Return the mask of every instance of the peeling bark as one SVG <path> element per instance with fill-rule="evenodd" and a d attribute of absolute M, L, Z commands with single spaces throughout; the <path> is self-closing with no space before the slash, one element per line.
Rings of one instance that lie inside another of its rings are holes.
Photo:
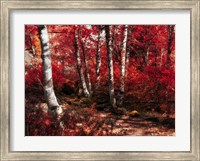
<path fill-rule="evenodd" d="M 52 74 L 51 57 L 51 53 L 50 48 L 48 35 L 47 28 L 45 25 L 39 25 L 38 27 L 38 31 L 39 33 L 42 50 L 43 69 L 44 87 L 44 91 L 45 99 L 47 103 L 49 110 L 50 111 L 55 113 L 58 115 L 60 115 L 62 113 L 62 109 L 59 105 L 57 101 L 57 99 L 54 92 L 53 85 Z"/>

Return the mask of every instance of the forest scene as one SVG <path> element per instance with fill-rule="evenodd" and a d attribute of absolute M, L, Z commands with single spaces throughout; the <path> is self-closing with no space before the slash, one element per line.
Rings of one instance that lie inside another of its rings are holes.
<path fill-rule="evenodd" d="M 25 136 L 175 136 L 175 25 L 128 25 L 25 25 L 25 96 Z"/>

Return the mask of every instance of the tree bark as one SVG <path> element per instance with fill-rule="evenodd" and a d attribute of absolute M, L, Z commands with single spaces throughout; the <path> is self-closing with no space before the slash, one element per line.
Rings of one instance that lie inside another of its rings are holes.
<path fill-rule="evenodd" d="M 88 82 L 88 89 L 91 96 L 92 92 L 92 88 L 90 76 L 89 71 L 88 61 L 87 60 L 84 47 L 84 44 L 81 40 L 81 45 L 82 49 L 83 57 L 86 69 L 85 68 L 86 72 L 85 70 Z"/>
<path fill-rule="evenodd" d="M 100 78 L 100 74 L 101 60 L 101 44 L 102 46 L 101 41 L 102 27 L 103 26 L 99 26 L 98 33 L 97 43 L 96 58 L 96 79 L 95 92 L 96 94 L 96 92 L 99 88 Z"/>
<path fill-rule="evenodd" d="M 80 56 L 80 45 L 79 41 L 80 43 L 79 38 L 79 30 L 78 26 L 75 30 L 75 43 L 74 48 L 75 46 L 75 51 L 77 62 L 77 67 L 81 82 L 83 90 L 83 93 L 85 97 L 90 97 L 90 95 L 87 88 L 84 75 L 82 69 L 82 64 Z"/>
<path fill-rule="evenodd" d="M 48 35 L 47 28 L 45 25 L 40 25 L 39 24 L 38 29 L 41 45 L 42 51 L 43 69 L 44 87 L 44 91 L 45 99 L 47 103 L 49 110 L 49 112 L 52 112 L 58 116 L 62 113 L 62 109 L 59 105 L 57 101 L 57 99 L 54 92 L 53 85 L 52 74 L 51 57 L 51 53 L 50 48 Z"/>
<path fill-rule="evenodd" d="M 170 62 L 171 50 L 173 38 L 173 34 L 174 26 L 173 25 L 169 25 L 167 29 L 168 31 L 168 43 L 167 54 L 166 67 L 169 68 L 170 66 Z"/>
<path fill-rule="evenodd" d="M 124 29 L 123 40 L 121 54 L 121 61 L 120 76 L 120 95 L 119 102 L 119 106 L 122 106 L 123 104 L 124 95 L 125 87 L 125 72 L 126 68 L 125 70 L 126 57 L 126 53 L 127 37 L 128 29 L 128 25 L 125 25 Z"/>
<path fill-rule="evenodd" d="M 129 65 L 130 57 L 130 45 L 132 30 L 132 26 L 129 26 L 128 29 L 127 41 L 126 48 L 126 67 L 130 66 Z M 128 74 L 128 73 L 127 72 L 127 74 Z"/>
<path fill-rule="evenodd" d="M 109 76 L 109 89 L 110 103 L 115 109 L 116 105 L 116 101 L 114 93 L 114 81 L 113 66 L 113 57 L 112 59 L 113 53 L 113 38 L 112 40 L 113 32 L 112 34 L 113 26 L 111 25 L 107 25 L 105 26 L 106 38 L 107 51 L 108 55 L 108 60 Z"/>
<path fill-rule="evenodd" d="M 126 66 L 125 75 L 125 81 L 128 77 L 128 73 L 130 58 L 130 52 L 131 44 L 132 32 L 133 26 L 130 26 L 129 24 L 128 29 L 127 41 L 126 50 L 126 64 L 125 62 Z"/>

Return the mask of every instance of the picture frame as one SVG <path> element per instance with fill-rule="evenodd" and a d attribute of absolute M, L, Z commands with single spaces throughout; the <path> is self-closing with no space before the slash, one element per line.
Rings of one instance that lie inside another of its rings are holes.
<path fill-rule="evenodd" d="M 200 16 L 199 14 L 200 4 L 199 0 L 189 1 L 191 0 L 175 1 L 172 0 L 168 1 L 33 1 L 24 1 L 18 0 L 12 1 L 1 1 L 1 52 L 0 59 L 1 63 L 0 67 L 1 71 L 0 77 L 1 83 L 1 130 L 1 160 L 73 160 L 150 160 L 191 160 L 195 161 L 200 159 L 199 152 L 200 142 L 199 138 L 200 132 L 200 120 L 199 113 L 200 101 L 199 97 L 200 91 L 200 60 L 199 40 L 200 36 L 199 30 L 200 22 L 199 24 Z M 54 9 L 60 10 L 65 9 L 73 10 L 78 9 L 90 9 L 94 10 L 103 9 L 111 9 L 136 10 L 140 9 L 147 10 L 171 10 L 175 9 L 182 10 L 190 10 L 191 20 L 191 26 L 190 30 L 191 36 L 190 42 L 191 50 L 191 65 L 190 69 L 191 73 L 191 83 L 190 96 L 191 100 L 190 111 L 191 120 L 190 123 L 191 129 L 190 133 L 191 138 L 190 141 L 191 149 L 188 153 L 183 151 L 177 152 L 166 152 L 162 151 L 160 152 L 148 151 L 135 152 L 131 151 L 123 152 L 116 151 L 110 152 L 101 151 L 97 152 L 58 152 L 60 151 L 52 152 L 46 152 L 42 151 L 32 152 L 23 151 L 25 152 L 10 151 L 10 119 L 12 119 L 10 115 L 10 95 L 12 92 L 10 85 L 11 80 L 9 75 L 10 69 L 10 39 L 9 30 L 10 26 L 9 22 L 10 16 L 10 11 L 14 9 L 16 10 L 29 9 L 27 10 L 43 9 L 47 10 Z"/>

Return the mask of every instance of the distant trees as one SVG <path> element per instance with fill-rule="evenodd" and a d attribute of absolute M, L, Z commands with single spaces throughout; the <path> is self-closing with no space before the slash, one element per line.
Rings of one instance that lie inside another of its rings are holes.
<path fill-rule="evenodd" d="M 43 25 L 31 27 L 34 29 L 37 28 L 42 51 L 43 73 L 45 98 L 50 110 L 51 109 L 58 109 L 59 105 L 53 89 L 52 72 L 52 66 L 60 70 L 63 76 L 54 76 L 56 80 L 65 82 L 66 79 L 73 79 L 80 82 L 83 96 L 86 97 L 90 97 L 98 95 L 98 89 L 102 88 L 101 84 L 108 87 L 109 99 L 110 105 L 114 108 L 118 106 L 122 107 L 125 106 L 125 96 L 127 92 L 129 79 L 129 78 L 138 77 L 132 73 L 132 70 L 137 70 L 141 73 L 152 72 L 156 80 L 156 74 L 160 72 L 163 68 L 169 69 L 174 67 L 175 37 L 175 32 L 174 25 L 75 25 L 77 26 L 71 25 L 49 25 L 48 28 L 49 32 L 47 32 L 47 27 Z M 38 46 L 31 43 L 34 39 L 34 35 L 30 26 L 26 30 L 26 48 L 36 56 L 38 51 Z M 70 78 L 65 76 L 67 74 L 71 74 Z M 50 38 L 50 47 L 48 35 Z M 130 86 L 134 86 L 133 82 Z M 77 88 L 75 83 L 74 88 Z M 51 56 L 53 61 L 51 63 Z"/>
<path fill-rule="evenodd" d="M 172 48 L 172 43 L 174 39 L 174 25 L 169 25 L 167 26 L 168 38 L 167 52 L 167 56 L 166 67 L 168 67 L 169 69 L 170 65 L 170 59 Z"/>
<path fill-rule="evenodd" d="M 77 26 L 75 30 L 75 41 L 74 45 L 75 51 L 77 62 L 77 67 L 81 82 L 83 90 L 83 93 L 85 97 L 90 97 L 90 94 L 87 87 L 84 74 L 82 68 L 82 64 L 80 55 L 81 47 L 79 36 L 80 28 Z"/>
<path fill-rule="evenodd" d="M 102 35 L 103 27 L 101 24 L 98 28 L 97 42 L 96 51 L 96 77 L 95 92 L 96 92 L 99 87 L 100 78 L 100 74 L 101 60 L 101 48 L 102 44 L 101 43 L 102 39 Z"/>

